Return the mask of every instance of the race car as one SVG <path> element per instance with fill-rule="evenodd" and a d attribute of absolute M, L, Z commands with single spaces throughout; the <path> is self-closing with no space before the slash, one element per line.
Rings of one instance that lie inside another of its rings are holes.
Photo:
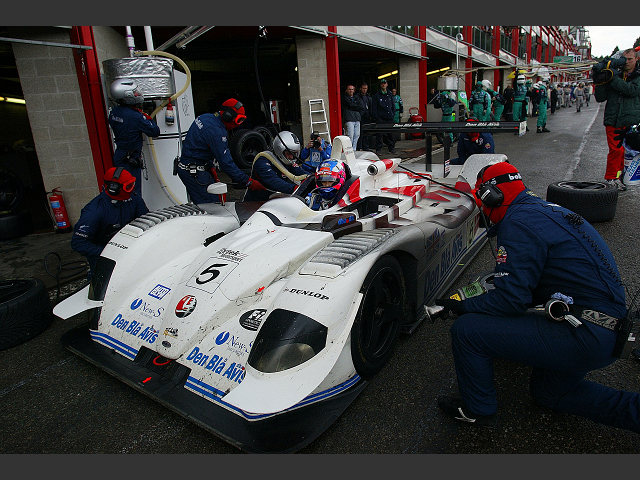
<path fill-rule="evenodd" d="M 347 177 L 333 205 L 315 212 L 302 199 L 316 187 L 312 175 L 292 194 L 264 202 L 231 202 L 222 204 L 178 205 L 145 214 L 123 227 L 109 242 L 98 261 L 90 285 L 55 306 L 54 313 L 64 319 L 88 310 L 89 323 L 65 333 L 61 341 L 73 352 L 235 446 L 247 452 L 294 452 L 309 444 L 334 422 L 392 355 L 394 342 L 399 332 L 411 333 L 431 312 L 427 306 L 446 291 L 487 239 L 471 192 L 479 170 L 488 164 L 506 160 L 505 155 L 474 155 L 462 166 L 451 166 L 447 176 L 402 167 L 399 159 L 381 159 L 371 152 L 354 152 L 348 136 L 335 137 L 331 159 L 343 161 Z"/>

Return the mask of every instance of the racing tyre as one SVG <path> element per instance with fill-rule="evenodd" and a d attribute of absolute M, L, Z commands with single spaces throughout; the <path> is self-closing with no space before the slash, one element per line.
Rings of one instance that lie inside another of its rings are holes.
<path fill-rule="evenodd" d="M 234 139 L 231 148 L 232 157 L 239 168 L 246 171 L 250 171 L 255 157 L 259 153 L 267 149 L 267 143 L 264 136 L 260 133 L 254 130 L 247 130 Z"/>
<path fill-rule="evenodd" d="M 618 197 L 618 190 L 615 186 L 603 181 L 561 181 L 549 185 L 547 189 L 546 199 L 550 202 L 560 205 L 580 215 L 591 223 L 607 221 L 614 219 Z"/>
<path fill-rule="evenodd" d="M 372 377 L 381 370 L 391 356 L 394 344 L 403 315 L 403 310 L 405 291 L 404 279 L 401 268 L 397 260 L 390 256 L 384 256 L 377 261 L 369 272 L 360 291 L 364 296 L 351 331 L 351 345 L 352 359 L 357 372 L 365 380 Z"/>
<path fill-rule="evenodd" d="M 271 148 L 273 140 L 275 135 L 268 127 L 264 126 L 259 126 L 252 129 L 255 131 L 261 134 L 264 138 L 266 142 L 268 148 Z"/>
<path fill-rule="evenodd" d="M 0 281 L 0 351 L 20 344 L 36 336 L 45 330 L 51 323 L 53 319 L 52 308 L 44 284 L 40 279 L 34 279 Z"/>

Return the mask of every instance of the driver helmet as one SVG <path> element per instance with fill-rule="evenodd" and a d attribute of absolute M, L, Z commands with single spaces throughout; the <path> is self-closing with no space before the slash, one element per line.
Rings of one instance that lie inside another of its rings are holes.
<path fill-rule="evenodd" d="M 315 177 L 316 185 L 319 193 L 324 199 L 329 200 L 335 196 L 345 182 L 346 178 L 346 174 L 344 166 L 341 161 L 328 160 L 321 163 L 316 170 Z"/>
<path fill-rule="evenodd" d="M 135 186 L 136 178 L 123 167 L 112 167 L 104 174 L 104 190 L 109 197 L 114 200 L 125 200 L 129 199 Z"/>
<path fill-rule="evenodd" d="M 115 79 L 110 86 L 110 94 L 112 99 L 116 102 L 123 105 L 141 105 L 144 101 L 144 97 L 136 82 L 131 79 Z"/>
<path fill-rule="evenodd" d="M 484 79 L 486 80 L 482 80 L 481 82 L 485 90 L 491 89 L 492 85 L 492 82 L 488 80 Z"/>
<path fill-rule="evenodd" d="M 300 152 L 301 146 L 299 139 L 295 134 L 289 131 L 282 131 L 274 137 L 272 144 L 273 151 L 280 160 L 287 165 L 291 165 L 298 156 Z"/>

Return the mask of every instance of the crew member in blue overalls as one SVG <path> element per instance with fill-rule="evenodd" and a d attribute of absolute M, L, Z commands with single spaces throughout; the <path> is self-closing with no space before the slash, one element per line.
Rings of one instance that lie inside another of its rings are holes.
<path fill-rule="evenodd" d="M 118 167 L 123 167 L 136 178 L 135 191 L 140 196 L 142 187 L 141 172 L 144 165 L 142 152 L 143 138 L 142 133 L 152 138 L 160 135 L 159 127 L 149 115 L 140 109 L 144 101 L 144 97 L 135 81 L 130 79 L 117 79 L 111 83 L 110 88 L 111 98 L 118 104 L 111 109 L 109 116 L 109 123 L 113 131 L 116 148 L 113 159 L 113 166 Z"/>
<path fill-rule="evenodd" d="M 532 366 L 530 393 L 539 405 L 561 412 L 582 416 L 603 424 L 640 432 L 640 393 L 620 391 L 585 379 L 587 372 L 605 367 L 615 360 L 616 326 L 626 314 L 625 293 L 614 257 L 600 234 L 583 218 L 567 209 L 545 201 L 526 188 L 517 169 L 506 161 L 480 169 L 473 193 L 478 204 L 493 226 L 488 233 L 496 238 L 497 246 L 494 287 L 483 294 L 459 301 L 450 298 L 435 300 L 437 304 L 460 315 L 451 327 L 452 347 L 460 396 L 445 396 L 438 399 L 438 405 L 447 414 L 459 421 L 479 425 L 494 424 L 497 407 L 496 392 L 493 380 L 493 362 L 496 357 Z M 549 320 L 544 315 L 527 312 L 527 308 L 545 303 L 552 298 L 560 298 L 568 303 L 575 322 Z"/>
<path fill-rule="evenodd" d="M 89 278 L 103 249 L 115 234 L 128 223 L 149 211 L 144 201 L 134 190 L 136 179 L 123 167 L 112 167 L 104 174 L 104 190 L 88 203 L 81 211 L 80 217 L 76 223 L 71 241 L 71 248 L 86 257 L 90 267 Z"/>
<path fill-rule="evenodd" d="M 292 194 L 302 180 L 309 174 L 295 163 L 300 152 L 300 142 L 296 135 L 288 131 L 281 131 L 275 136 L 272 144 L 273 152 L 265 151 L 259 153 L 254 160 L 252 168 L 251 178 L 257 178 L 266 190 L 247 190 L 244 197 L 245 201 L 267 201 L 272 193 L 279 193 Z"/>
<path fill-rule="evenodd" d="M 237 100 L 232 98 L 223 102 L 220 111 L 213 113 L 206 113 L 197 117 L 190 127 L 182 144 L 182 152 L 178 165 L 178 175 L 185 186 L 190 201 L 196 204 L 207 203 L 217 203 L 221 201 L 221 195 L 207 193 L 207 186 L 218 181 L 217 167 L 230 177 L 233 183 L 242 187 L 246 187 L 250 190 L 265 190 L 259 181 L 251 178 L 236 165 L 230 153 L 228 141 L 228 130 L 232 130 L 242 124 L 246 119 L 244 106 Z"/>
<path fill-rule="evenodd" d="M 457 150 L 458 157 L 450 160 L 450 165 L 460 165 L 464 164 L 468 157 L 473 154 L 491 154 L 495 153 L 495 149 L 494 140 L 492 134 L 488 132 L 461 132 L 458 137 Z M 466 122 L 474 122 L 478 120 L 473 118 L 469 118 Z"/>
<path fill-rule="evenodd" d="M 322 139 L 317 132 L 312 132 L 308 144 L 300 153 L 300 159 L 304 161 L 300 166 L 308 173 L 314 174 L 319 165 L 326 160 L 330 159 L 332 148 L 331 144 Z"/>

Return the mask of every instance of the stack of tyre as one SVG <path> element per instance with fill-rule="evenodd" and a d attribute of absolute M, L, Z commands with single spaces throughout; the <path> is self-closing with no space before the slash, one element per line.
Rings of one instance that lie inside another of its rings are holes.
<path fill-rule="evenodd" d="M 32 223 L 30 214 L 25 209 L 25 190 L 22 183 L 17 175 L 10 171 L 5 169 L 0 169 L 0 240 L 5 240 L 24 236 L 32 231 Z"/>

